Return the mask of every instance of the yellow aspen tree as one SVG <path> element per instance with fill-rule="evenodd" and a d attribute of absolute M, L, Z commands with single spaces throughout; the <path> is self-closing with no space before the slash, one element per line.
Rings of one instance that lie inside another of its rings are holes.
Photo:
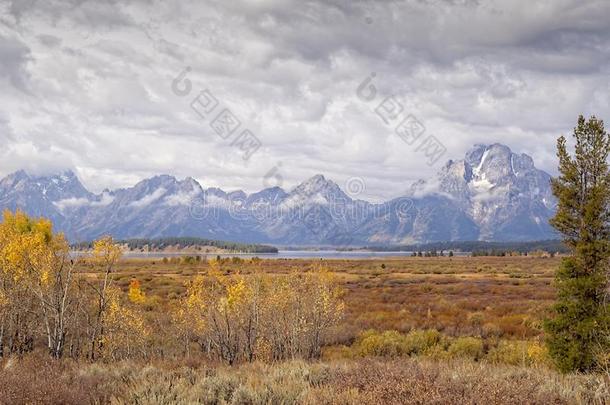
<path fill-rule="evenodd" d="M 135 304 L 142 304 L 146 302 L 146 298 L 141 288 L 140 282 L 136 279 L 132 279 L 129 286 L 128 295 L 129 301 Z"/>
<path fill-rule="evenodd" d="M 324 267 L 320 267 L 308 275 L 309 279 L 307 284 L 311 288 L 307 295 L 310 299 L 308 315 L 309 336 L 307 344 L 308 346 L 306 356 L 309 358 L 319 357 L 323 338 L 328 329 L 337 324 L 342 317 L 345 309 L 344 303 L 341 298 L 342 292 L 328 268 Z"/>
<path fill-rule="evenodd" d="M 115 287 L 110 287 L 107 291 L 107 308 L 103 316 L 103 322 L 105 330 L 101 340 L 101 351 L 104 356 L 114 360 L 139 356 L 145 358 L 147 354 L 146 345 L 151 334 L 151 330 L 144 319 L 141 313 L 134 309 L 127 307 L 121 303 L 121 292 L 119 288 Z"/>
<path fill-rule="evenodd" d="M 178 332 L 184 343 L 187 356 L 190 356 L 190 341 L 197 340 L 202 344 L 207 325 L 206 320 L 207 314 L 207 310 L 205 278 L 202 276 L 197 276 L 186 284 L 186 296 L 179 302 L 172 315 L 173 322 Z"/>
<path fill-rule="evenodd" d="M 18 211 L 13 214 L 6 210 L 0 228 L 0 266 L 2 270 L 2 288 L 4 297 L 12 296 L 13 307 L 16 330 L 14 336 L 19 336 L 22 320 L 29 314 L 34 313 L 46 335 L 48 350 L 55 357 L 62 357 L 66 336 L 74 313 L 72 304 L 73 274 L 74 262 L 69 255 L 69 246 L 62 234 L 54 234 L 51 222 L 43 218 L 35 219 L 29 218 L 25 213 Z M 5 322 L 0 332 L 0 346 L 3 346 L 4 328 Z M 34 300 L 34 307 L 25 307 Z M 6 321 L 6 312 L 3 317 Z"/>
<path fill-rule="evenodd" d="M 271 282 L 268 275 L 263 274 L 261 270 L 258 262 L 251 262 L 253 270 L 251 275 L 245 280 L 247 284 L 247 290 L 242 304 L 240 328 L 243 335 L 243 350 L 246 361 L 252 361 L 256 359 L 269 359 L 270 355 L 270 351 L 269 342 L 263 337 L 263 326 L 264 312 L 269 309 L 266 303 L 266 295 L 269 290 Z"/>
<path fill-rule="evenodd" d="M 285 276 L 278 276 L 269 287 L 265 293 L 264 300 L 264 305 L 265 309 L 262 314 L 263 341 L 270 346 L 271 360 L 277 360 L 296 357 L 297 353 L 297 340 L 300 333 L 299 318 L 298 295 L 299 281 L 296 272 L 293 272 Z"/>
<path fill-rule="evenodd" d="M 4 347 L 5 335 L 7 331 L 8 327 L 8 323 L 9 317 L 11 313 L 11 301 L 10 297 L 7 293 L 3 287 L 0 290 L 0 357 L 4 355 Z M 5 284 L 0 281 L 0 285 Z M 1 274 L 1 268 L 0 270 L 0 276 Z"/>
<path fill-rule="evenodd" d="M 109 235 L 95 242 L 94 241 L 92 261 L 101 266 L 102 274 L 101 280 L 97 283 L 88 283 L 94 292 L 93 313 L 88 316 L 90 343 L 89 355 L 90 359 L 94 360 L 98 352 L 103 341 L 104 329 L 105 313 L 108 307 L 108 299 L 107 294 L 112 285 L 113 280 L 111 276 L 115 266 L 122 256 L 122 250 Z"/>
<path fill-rule="evenodd" d="M 211 311 L 210 327 L 212 331 L 211 336 L 211 341 L 219 351 L 221 358 L 231 364 L 237 361 L 239 357 L 241 343 L 239 326 L 241 311 L 247 296 L 247 289 L 246 284 L 242 277 L 238 276 L 235 280 L 227 277 L 221 280 L 222 286 L 220 292 L 216 295 L 217 300 Z"/>
<path fill-rule="evenodd" d="M 74 307 L 74 291 L 73 273 L 75 264 L 69 253 L 69 245 L 62 235 L 55 235 L 37 251 L 38 257 L 33 260 L 34 264 L 30 278 L 30 287 L 40 304 L 40 313 L 46 331 L 48 348 L 53 357 L 62 357 L 65 345 L 66 337 L 75 314 Z"/>
<path fill-rule="evenodd" d="M 254 350 L 256 344 L 258 325 L 257 305 L 253 305 L 255 295 L 251 279 L 246 278 L 240 274 L 229 276 L 222 273 L 219 260 L 211 260 L 209 264 L 208 277 L 208 285 L 206 297 L 207 304 L 207 331 L 206 335 L 209 351 L 215 351 L 221 359 L 231 364 L 242 358 L 253 360 L 255 355 Z"/>
<path fill-rule="evenodd" d="M 0 353 L 11 352 L 19 345 L 20 336 L 24 332 L 21 324 L 25 320 L 22 315 L 26 315 L 25 308 L 21 308 L 15 303 L 19 302 L 20 295 L 26 292 L 20 282 L 19 267 L 15 263 L 22 255 L 15 255 L 15 240 L 20 237 L 16 225 L 18 212 L 14 215 L 6 209 L 3 214 L 3 220 L 0 224 L 0 286 L 3 298 L 3 303 L 0 314 Z"/>
<path fill-rule="evenodd" d="M 331 273 L 325 268 L 319 268 L 305 273 L 297 271 L 271 278 L 257 268 L 245 275 L 240 274 L 224 275 L 217 261 L 211 261 L 207 276 L 196 276 L 187 286 L 187 293 L 174 312 L 174 322 L 185 342 L 187 354 L 189 342 L 195 340 L 207 343 L 207 351 L 230 364 L 240 361 L 252 361 L 256 359 L 279 360 L 290 358 L 319 358 L 321 347 L 333 326 L 337 324 L 344 312 L 342 293 Z"/>

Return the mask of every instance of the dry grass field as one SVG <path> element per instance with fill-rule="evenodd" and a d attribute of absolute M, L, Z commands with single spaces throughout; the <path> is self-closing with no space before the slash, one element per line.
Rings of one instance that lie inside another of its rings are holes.
<path fill-rule="evenodd" d="M 380 404 L 606 404 L 610 395 L 607 382 L 601 375 L 562 375 L 550 370 L 480 363 L 458 360 L 440 362 L 423 359 L 404 358 L 391 360 L 377 359 L 344 360 L 331 362 L 314 362 L 290 361 L 278 364 L 249 363 L 231 367 L 219 365 L 188 363 L 147 363 L 122 362 L 113 364 L 62 362 L 55 365 L 37 356 L 31 356 L 16 364 L 11 362 L 0 364 L 0 402 L 4 404 L 181 404 L 236 404 L 274 405 L 279 404 L 324 404 L 345 405 Z"/>
<path fill-rule="evenodd" d="M 360 332 L 369 329 L 406 331 L 432 328 L 451 336 L 473 336 L 524 339 L 536 338 L 541 332 L 539 321 L 554 298 L 553 274 L 559 264 L 560 258 L 504 257 L 463 257 L 403 258 L 376 260 L 308 260 L 298 259 L 276 260 L 261 260 L 255 263 L 247 260 L 224 260 L 221 267 L 225 274 L 247 274 L 257 269 L 280 277 L 292 271 L 305 271 L 319 265 L 327 266 L 343 286 L 347 312 L 337 334 L 338 343 L 347 343 Z M 165 305 L 185 294 L 185 283 L 193 276 L 207 271 L 208 264 L 204 261 L 149 259 L 127 259 L 122 261 L 114 277 L 125 292 L 134 278 L 140 282 L 143 290 L 155 305 Z M 80 267 L 80 272 L 91 273 L 91 267 Z"/>

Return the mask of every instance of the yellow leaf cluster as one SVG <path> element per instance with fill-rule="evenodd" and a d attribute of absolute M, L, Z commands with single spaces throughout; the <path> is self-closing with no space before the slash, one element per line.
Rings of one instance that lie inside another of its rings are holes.
<path fill-rule="evenodd" d="M 129 356 L 139 351 L 142 352 L 145 348 L 146 342 L 152 332 L 150 328 L 145 321 L 141 313 L 125 306 L 121 304 L 121 290 L 115 287 L 111 287 L 108 291 L 108 309 L 104 316 L 104 324 L 106 331 L 103 337 L 103 351 L 106 356 L 116 359 Z"/>
<path fill-rule="evenodd" d="M 245 281 L 243 279 L 239 279 L 238 281 L 227 286 L 226 293 L 226 298 L 227 306 L 228 310 L 233 311 L 237 309 L 245 300 L 247 295 L 247 289 Z"/>
<path fill-rule="evenodd" d="M 58 262 L 68 251 L 68 244 L 61 234 L 53 235 L 51 222 L 45 219 L 32 219 L 19 210 L 13 214 L 8 210 L 3 213 L 3 220 L 0 224 L 0 267 L 4 275 L 9 277 L 13 283 L 19 283 L 30 281 L 42 287 L 48 286 L 55 272 L 59 270 Z"/>
<path fill-rule="evenodd" d="M 186 296 L 178 307 L 174 310 L 173 317 L 174 323 L 183 335 L 189 335 L 190 333 L 199 334 L 204 333 L 206 323 L 205 320 L 206 300 L 205 287 L 205 278 L 202 276 L 196 276 L 191 282 L 187 284 L 187 291 Z"/>
<path fill-rule="evenodd" d="M 110 266 L 119 260 L 122 255 L 122 251 L 120 247 L 114 242 L 113 238 L 109 236 L 106 236 L 94 242 L 93 249 L 93 260 L 102 263 L 103 265 Z"/>

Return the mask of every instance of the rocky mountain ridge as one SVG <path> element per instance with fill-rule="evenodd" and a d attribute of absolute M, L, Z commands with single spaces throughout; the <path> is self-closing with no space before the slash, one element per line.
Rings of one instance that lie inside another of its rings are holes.
<path fill-rule="evenodd" d="M 0 180 L 0 208 L 14 210 L 19 208 L 31 215 L 47 217 L 73 241 L 91 240 L 107 233 L 121 239 L 143 237 L 190 236 L 250 243 L 349 246 L 380 244 L 404 244 L 443 241 L 487 240 L 492 241 L 516 241 L 549 239 L 557 236 L 547 222 L 554 212 L 556 204 L 550 188 L 550 175 L 536 168 L 532 158 L 524 154 L 514 154 L 505 144 L 475 145 L 462 160 L 449 161 L 432 180 L 415 182 L 408 195 L 379 204 L 351 198 L 337 184 L 321 175 L 315 175 L 288 192 L 276 186 L 248 195 L 242 191 L 226 192 L 217 188 L 205 188 L 192 178 L 179 180 L 172 176 L 162 175 L 143 180 L 132 187 L 94 194 L 84 188 L 74 173 L 70 171 L 50 176 L 32 176 L 20 170 Z"/>

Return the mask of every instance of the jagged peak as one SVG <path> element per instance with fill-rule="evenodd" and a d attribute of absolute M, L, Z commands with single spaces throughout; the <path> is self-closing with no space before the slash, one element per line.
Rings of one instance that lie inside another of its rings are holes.
<path fill-rule="evenodd" d="M 175 186 L 180 187 L 189 186 L 192 188 L 204 189 L 201 185 L 197 180 L 190 176 L 180 180 L 176 177 L 172 175 L 166 174 L 160 174 L 147 178 L 143 179 L 133 186 L 128 188 L 136 188 L 146 186 L 163 186 L 170 187 Z"/>
<path fill-rule="evenodd" d="M 469 149 L 469 152 L 481 150 L 485 150 L 494 148 L 499 149 L 506 149 L 510 151 L 511 149 L 510 147 L 504 144 L 497 142 L 488 144 L 484 143 L 478 143 L 474 144 L 472 148 Z"/>
<path fill-rule="evenodd" d="M 24 169 L 20 169 L 8 175 L 7 177 L 20 177 L 25 176 L 29 177 L 29 175 Z"/>
<path fill-rule="evenodd" d="M 305 185 L 324 185 L 330 183 L 332 183 L 332 181 L 326 179 L 324 175 L 320 174 L 317 174 L 300 183 L 298 187 Z"/>
<path fill-rule="evenodd" d="M 495 151 L 498 152 L 502 152 L 509 155 L 514 155 L 522 157 L 527 159 L 533 161 L 532 157 L 524 153 L 515 153 L 510 147 L 506 145 L 501 143 L 497 143 L 487 144 L 477 143 L 471 148 L 466 152 L 466 160 L 467 162 L 469 157 L 479 157 L 476 161 L 480 162 L 480 158 L 485 152 Z"/>
<path fill-rule="evenodd" d="M 260 191 L 250 194 L 250 197 L 254 197 L 266 195 L 283 195 L 287 194 L 285 190 L 282 188 L 278 186 L 274 186 L 272 187 L 266 188 Z"/>
<path fill-rule="evenodd" d="M 13 180 L 18 179 L 23 179 L 28 178 L 30 177 L 28 173 L 24 170 L 22 169 L 11 173 L 4 177 L 4 179 L 9 179 Z"/>
<path fill-rule="evenodd" d="M 39 181 L 43 180 L 58 179 L 65 181 L 78 180 L 78 177 L 72 169 L 65 169 L 65 170 L 53 173 L 30 173 L 23 169 L 21 169 L 9 174 L 4 178 L 15 179 L 31 179 Z"/>
<path fill-rule="evenodd" d="M 326 180 L 325 176 L 322 174 L 316 174 L 306 181 L 313 181 L 317 182 L 322 181 L 320 182 L 325 182 Z"/>
<path fill-rule="evenodd" d="M 320 174 L 317 174 L 299 184 L 292 192 L 304 193 L 306 194 L 318 192 L 322 190 L 330 188 L 335 189 L 339 189 L 338 185 L 331 180 L 326 179 L 324 175 Z"/>
<path fill-rule="evenodd" d="M 223 190 L 221 188 L 215 187 L 211 187 L 207 189 L 206 188 L 206 193 L 210 195 L 225 197 L 227 196 L 227 193 Z"/>
<path fill-rule="evenodd" d="M 58 185 L 77 185 L 82 187 L 79 179 L 72 169 L 67 169 L 60 172 L 49 174 L 31 174 L 24 170 L 19 170 L 8 175 L 2 180 L 3 183 L 10 182 L 14 183 L 22 181 L 26 181 L 38 184 L 39 185 L 49 185 L 53 184 Z"/>
<path fill-rule="evenodd" d="M 246 193 L 244 191 L 240 190 L 235 190 L 228 193 L 227 194 L 228 197 L 232 199 L 242 199 L 247 197 Z"/>
<path fill-rule="evenodd" d="M 186 186 L 190 186 L 192 188 L 201 188 L 198 182 L 192 179 L 187 178 L 183 180 L 178 180 L 175 176 L 166 174 L 162 174 L 147 178 L 142 180 L 133 186 L 127 188 L 127 190 L 131 189 L 136 190 L 157 189 L 161 187 L 167 190 L 177 188 L 181 189 Z"/>
<path fill-rule="evenodd" d="M 144 179 L 140 182 L 146 182 L 165 181 L 178 182 L 177 178 L 175 176 L 166 174 L 158 174 L 160 175 L 155 175 L 149 178 Z"/>

